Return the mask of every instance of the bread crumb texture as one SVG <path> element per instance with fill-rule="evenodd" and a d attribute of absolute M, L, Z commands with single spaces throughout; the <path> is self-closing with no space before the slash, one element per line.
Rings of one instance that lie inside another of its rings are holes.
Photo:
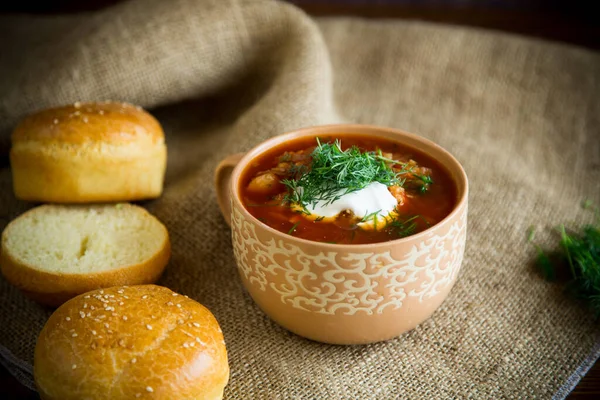
<path fill-rule="evenodd" d="M 36 208 L 24 214 L 8 225 L 3 235 L 3 246 L 13 259 L 30 267 L 54 273 L 80 274 L 105 271 L 143 262 L 152 257 L 164 245 L 167 233 L 165 227 L 154 217 L 142 208 L 128 204 L 115 205 L 73 206 L 48 205 Z"/>

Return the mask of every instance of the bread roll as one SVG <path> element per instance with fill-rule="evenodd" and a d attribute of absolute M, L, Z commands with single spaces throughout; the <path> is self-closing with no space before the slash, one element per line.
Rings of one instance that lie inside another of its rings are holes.
<path fill-rule="evenodd" d="M 170 257 L 170 244 L 167 230 L 163 224 L 141 207 L 127 204 L 85 206 L 45 205 L 28 211 L 10 223 L 3 232 L 0 259 L 1 270 L 6 279 L 33 299 L 43 304 L 58 306 L 70 298 L 93 289 L 125 284 L 129 285 L 155 282 L 161 275 Z"/>
<path fill-rule="evenodd" d="M 211 312 L 197 302 L 161 286 L 145 285 L 129 287 L 118 287 L 90 292 L 72 299 L 59 308 L 48 320 L 37 341 L 34 358 L 34 378 L 42 400 L 121 400 L 130 399 L 207 400 L 222 399 L 224 386 L 228 383 L 229 371 L 225 344 L 220 327 Z"/>
<path fill-rule="evenodd" d="M 157 120 L 140 108 L 124 103 L 103 102 L 77 104 L 40 111 L 24 119 L 13 132 L 10 159 L 12 170 L 14 191 L 17 198 L 29 201 L 56 203 L 76 203 L 129 201 L 159 197 L 162 191 L 166 162 L 166 150 L 163 131 Z"/>

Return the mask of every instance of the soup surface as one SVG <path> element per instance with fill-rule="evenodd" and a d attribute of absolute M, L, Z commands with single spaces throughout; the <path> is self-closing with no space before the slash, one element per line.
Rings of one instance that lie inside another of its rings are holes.
<path fill-rule="evenodd" d="M 384 138 L 338 134 L 340 135 L 304 138 L 282 144 L 269 150 L 252 161 L 243 173 L 239 189 L 244 207 L 256 218 L 278 231 L 308 240 L 340 244 L 364 244 L 393 240 L 421 232 L 446 217 L 456 204 L 456 188 L 447 171 L 433 158 L 419 151 Z"/>

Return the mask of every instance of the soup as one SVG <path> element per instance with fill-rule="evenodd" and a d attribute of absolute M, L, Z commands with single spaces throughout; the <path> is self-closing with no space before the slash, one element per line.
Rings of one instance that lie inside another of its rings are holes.
<path fill-rule="evenodd" d="M 436 160 L 421 152 L 385 138 L 339 134 L 341 135 L 303 138 L 277 146 L 260 155 L 251 162 L 243 173 L 239 189 L 242 201 L 248 212 L 265 224 L 283 233 L 313 241 L 338 244 L 363 244 L 390 241 L 418 233 L 444 219 L 453 209 L 457 200 L 456 188 L 448 173 Z"/>

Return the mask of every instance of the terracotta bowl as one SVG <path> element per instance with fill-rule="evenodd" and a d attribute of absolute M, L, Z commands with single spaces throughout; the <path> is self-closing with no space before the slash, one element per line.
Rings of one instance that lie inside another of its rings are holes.
<path fill-rule="evenodd" d="M 381 341 L 395 337 L 413 328 L 431 316 L 444 300 L 453 286 L 461 266 L 466 238 L 468 195 L 468 182 L 464 169 L 452 155 L 435 143 L 413 134 L 390 128 L 360 125 L 328 125 L 302 129 L 271 138 L 244 154 L 232 155 L 221 162 L 216 170 L 215 181 L 219 203 L 224 217 L 231 227 L 234 253 L 242 281 L 256 304 L 272 319 L 285 328 L 303 337 L 322 342 L 336 344 L 361 344 Z M 281 143 L 307 136 L 332 135 L 337 133 L 368 135 L 387 138 L 424 152 L 436 159 L 448 170 L 457 188 L 457 200 L 455 208 L 445 219 L 421 233 L 397 240 L 373 244 L 351 245 L 320 243 L 298 238 L 275 230 L 259 221 L 245 209 L 240 198 L 239 181 L 243 171 L 258 155 Z"/>

